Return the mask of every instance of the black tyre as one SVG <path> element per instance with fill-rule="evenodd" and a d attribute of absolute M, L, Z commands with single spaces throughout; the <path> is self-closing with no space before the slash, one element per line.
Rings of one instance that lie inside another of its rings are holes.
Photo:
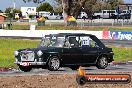
<path fill-rule="evenodd" d="M 101 56 L 98 60 L 96 64 L 96 67 L 99 69 L 105 69 L 108 65 L 108 61 L 107 57 L 103 56 Z"/>
<path fill-rule="evenodd" d="M 77 83 L 80 85 L 84 85 L 87 81 L 87 79 L 83 76 L 78 76 L 76 79 Z"/>
<path fill-rule="evenodd" d="M 32 70 L 33 69 L 29 66 L 19 66 L 19 68 L 21 71 L 28 72 Z"/>
<path fill-rule="evenodd" d="M 48 62 L 48 69 L 51 71 L 57 71 L 59 69 L 60 65 L 60 61 L 58 57 L 56 56 L 54 56 L 50 58 Z"/>

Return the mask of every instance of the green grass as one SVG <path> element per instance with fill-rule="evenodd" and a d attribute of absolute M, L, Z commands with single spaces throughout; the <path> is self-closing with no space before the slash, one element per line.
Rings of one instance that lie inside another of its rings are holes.
<path fill-rule="evenodd" d="M 0 67 L 14 67 L 17 65 L 14 65 L 15 58 L 14 57 L 14 51 L 20 49 L 26 48 L 30 48 L 37 47 L 38 43 L 38 41 L 24 40 L 9 39 L 0 39 Z"/>
<path fill-rule="evenodd" d="M 112 47 L 113 51 L 115 55 L 114 56 L 114 60 L 120 62 L 121 61 L 125 62 L 126 61 L 132 60 L 132 48 L 122 47 L 116 47 L 118 46 L 114 47 L 116 46 Z"/>
<path fill-rule="evenodd" d="M 118 30 L 123 31 L 131 31 L 132 33 L 132 26 L 128 27 L 109 27 L 109 30 L 120 31 Z"/>
<path fill-rule="evenodd" d="M 39 30 L 84 30 L 97 31 L 108 30 L 112 31 L 110 30 L 121 31 L 132 31 L 132 26 L 123 26 L 125 27 L 119 26 L 112 26 L 114 27 L 108 26 L 110 27 L 106 26 L 83 26 L 85 27 L 77 26 L 78 27 L 70 26 L 65 26 L 65 24 L 64 23 L 52 24 L 52 22 L 50 26 L 50 23 L 46 23 L 46 25 L 44 26 L 37 26 L 36 29 Z M 32 24 L 36 25 L 38 24 L 34 22 L 28 23 L 30 22 L 12 22 L 12 29 L 15 30 L 29 30 L 30 29 L 30 25 Z M 1 23 L 0 21 L 0 24 L 9 24 L 9 22 Z M 4 28 L 7 30 L 8 30 L 8 27 Z"/>
<path fill-rule="evenodd" d="M 4 39 L 0 39 L 0 67 L 17 67 L 14 63 L 15 59 L 14 54 L 13 54 L 15 50 L 27 48 L 33 48 L 38 46 L 36 45 L 38 45 L 40 41 L 36 40 L 38 41 L 34 40 L 24 40 L 10 39 L 6 39 L 2 38 Z M 123 47 L 109 46 L 112 47 L 115 55 L 114 56 L 114 60 L 117 61 L 123 61 L 132 60 L 132 48 L 125 48 Z"/>
<path fill-rule="evenodd" d="M 99 26 L 98 27 L 90 26 L 83 27 L 77 26 L 78 27 L 72 26 L 68 26 L 60 25 L 56 26 L 58 25 L 50 25 L 52 26 L 48 25 L 44 25 L 46 26 L 36 26 L 36 29 L 39 30 L 82 30 L 97 31 L 105 31 L 103 30 L 108 31 L 132 31 L 132 27 L 104 27 L 102 26 L 103 27 Z M 30 29 L 30 25 L 13 25 L 12 28 L 14 30 L 29 30 Z M 8 30 L 7 26 L 6 29 L 7 30 Z"/>

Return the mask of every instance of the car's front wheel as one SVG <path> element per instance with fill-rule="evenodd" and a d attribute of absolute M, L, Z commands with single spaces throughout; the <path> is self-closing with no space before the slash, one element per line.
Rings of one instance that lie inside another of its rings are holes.
<path fill-rule="evenodd" d="M 108 61 L 107 57 L 103 56 L 101 56 L 98 60 L 96 64 L 96 67 L 99 69 L 105 69 L 108 65 Z"/>
<path fill-rule="evenodd" d="M 20 64 L 19 69 L 22 71 L 27 72 L 31 71 L 32 68 L 29 66 L 21 66 Z"/>
<path fill-rule="evenodd" d="M 56 56 L 54 56 L 50 58 L 48 62 L 48 69 L 51 71 L 57 71 L 59 69 L 60 65 L 60 61 L 58 57 Z"/>

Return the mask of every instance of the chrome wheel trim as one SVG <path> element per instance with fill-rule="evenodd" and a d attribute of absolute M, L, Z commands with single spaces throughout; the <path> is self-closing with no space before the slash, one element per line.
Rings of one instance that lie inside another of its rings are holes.
<path fill-rule="evenodd" d="M 104 57 L 103 56 L 100 60 L 100 63 L 101 67 L 105 67 L 107 64 L 108 63 L 106 58 Z"/>
<path fill-rule="evenodd" d="M 60 62 L 58 58 L 53 58 L 51 61 L 51 67 L 54 69 L 58 69 L 60 65 Z"/>

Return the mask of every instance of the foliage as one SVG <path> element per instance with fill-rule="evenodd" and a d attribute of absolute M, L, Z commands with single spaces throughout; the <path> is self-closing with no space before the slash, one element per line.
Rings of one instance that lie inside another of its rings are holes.
<path fill-rule="evenodd" d="M 76 18 L 77 18 L 79 14 L 82 9 L 82 6 L 83 8 L 86 2 L 87 1 L 89 0 L 72 0 L 66 1 L 68 0 L 62 0 L 63 2 L 63 7 L 64 11 L 67 15 L 71 15 L 75 17 Z"/>
<path fill-rule="evenodd" d="M 109 0 L 105 3 L 107 3 L 111 5 L 111 9 L 116 9 L 119 4 L 123 4 L 125 2 L 122 0 Z"/>
<path fill-rule="evenodd" d="M 15 13 L 20 13 L 21 15 L 21 11 L 19 9 L 7 8 L 6 7 L 5 13 L 7 14 L 8 18 L 15 18 Z"/>
<path fill-rule="evenodd" d="M 61 5 L 57 7 L 54 11 L 55 12 L 62 13 L 63 11 L 63 6 Z"/>
<path fill-rule="evenodd" d="M 21 9 L 15 9 L 14 8 L 13 13 L 23 13 L 19 10 Z"/>
<path fill-rule="evenodd" d="M 93 6 L 95 6 L 96 10 L 97 8 L 98 7 L 94 5 L 98 4 L 99 3 L 95 3 L 98 1 L 94 0 L 89 0 L 87 1 L 86 2 L 82 11 L 85 11 L 88 15 L 88 17 L 92 17 L 93 11 Z M 99 6 L 100 6 L 101 5 L 99 5 Z"/>
<path fill-rule="evenodd" d="M 10 13 L 13 8 L 12 8 L 8 7 L 10 8 L 6 8 L 5 13 Z"/>
<path fill-rule="evenodd" d="M 124 3 L 123 0 L 109 0 L 105 2 L 104 0 L 104 2 L 95 0 L 87 0 L 87 1 L 84 6 L 84 11 L 90 16 L 95 12 L 100 12 L 102 10 L 109 10 L 116 9 L 119 4 L 123 4 Z"/>
<path fill-rule="evenodd" d="M 44 4 L 40 4 L 39 8 L 38 6 L 37 8 L 38 13 L 39 11 L 43 11 L 52 12 L 53 11 L 53 7 L 48 3 L 42 3 Z"/>

